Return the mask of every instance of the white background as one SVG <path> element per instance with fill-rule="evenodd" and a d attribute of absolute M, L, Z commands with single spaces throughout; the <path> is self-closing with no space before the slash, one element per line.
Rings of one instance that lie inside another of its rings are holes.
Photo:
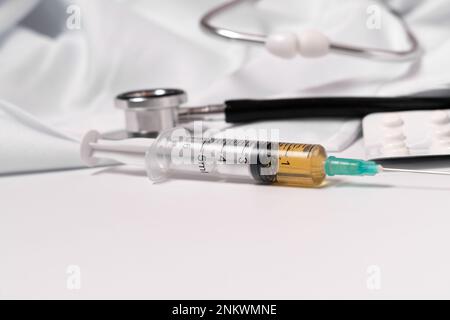
<path fill-rule="evenodd" d="M 0 179 L 0 298 L 169 298 L 178 299 L 375 298 L 450 298 L 449 209 L 450 179 L 443 177 L 388 175 L 371 178 L 332 179 L 328 188 L 311 189 L 181 180 L 155 185 L 150 183 L 143 172 L 124 168 L 81 169 L 77 139 L 88 129 L 108 130 L 122 125 L 122 115 L 112 108 L 114 95 L 127 90 L 161 86 L 181 87 L 188 90 L 192 104 L 218 102 L 230 98 L 323 95 L 372 95 L 405 94 L 449 86 L 448 59 L 450 49 L 448 1 L 400 1 L 410 23 L 426 50 L 421 65 L 377 63 L 333 55 L 320 60 L 278 60 L 259 48 L 227 43 L 212 39 L 198 30 L 198 19 L 204 11 L 220 1 L 153 0 L 137 1 L 86 0 L 72 1 L 82 8 L 82 27 L 80 31 L 66 30 L 65 23 L 67 1 L 41 0 L 35 10 L 23 21 L 0 6 L 0 13 L 17 20 L 0 26 L 0 170 L 3 175 Z M 259 6 L 257 19 L 252 16 L 253 9 L 239 10 L 235 16 L 224 18 L 223 23 L 250 30 L 299 30 L 312 26 L 325 31 L 333 40 L 383 47 L 403 47 L 404 35 L 395 20 L 384 14 L 382 29 L 375 31 L 366 29 L 366 9 L 373 1 L 347 0 L 287 1 L 263 0 Z M 67 290 L 67 269 L 71 264 L 81 267 L 81 290 Z M 370 290 L 367 285 L 369 267 L 374 265 L 380 269 L 380 290 Z M 364 157 L 363 146 L 360 142 L 340 155 Z M 3 0 L 1 4 L 23 2 Z"/>

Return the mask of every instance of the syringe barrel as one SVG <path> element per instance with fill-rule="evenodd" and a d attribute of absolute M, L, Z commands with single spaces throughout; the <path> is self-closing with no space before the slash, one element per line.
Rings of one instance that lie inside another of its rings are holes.
<path fill-rule="evenodd" d="M 263 169 L 262 164 L 263 154 L 259 155 L 259 151 L 270 151 L 270 148 L 260 146 L 260 143 L 254 141 L 221 139 L 213 138 L 200 138 L 187 135 L 174 136 L 170 131 L 160 135 L 147 152 L 146 157 L 146 166 L 149 178 L 153 181 L 160 181 L 170 177 L 176 177 L 185 176 L 190 177 L 195 176 L 207 179 L 216 179 L 243 180 L 248 182 L 252 182 L 259 179 L 262 181 L 266 179 L 271 183 L 276 172 L 276 158 L 264 161 L 268 170 L 259 170 L 259 168 Z"/>
<path fill-rule="evenodd" d="M 193 176 L 205 178 L 239 180 L 248 182 L 273 183 L 309 187 L 321 185 L 325 178 L 324 164 L 327 154 L 321 145 L 305 144 L 279 143 L 272 142 L 208 138 L 198 138 L 183 134 L 177 136 L 172 130 L 160 135 L 146 153 L 146 167 L 149 178 L 153 181 L 160 181 L 168 178 L 184 176 L 192 178 Z"/>

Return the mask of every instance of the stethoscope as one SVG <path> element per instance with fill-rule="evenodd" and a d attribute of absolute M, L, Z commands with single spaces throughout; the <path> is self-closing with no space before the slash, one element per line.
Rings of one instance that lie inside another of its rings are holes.
<path fill-rule="evenodd" d="M 129 92 L 119 95 L 116 99 L 116 105 L 125 111 L 126 129 L 129 134 L 136 136 L 154 136 L 165 130 L 172 128 L 180 124 L 197 120 L 224 120 L 228 123 L 241 123 L 264 120 L 303 118 L 361 118 L 370 113 L 411 110 L 444 109 L 450 107 L 450 98 L 440 97 L 398 97 L 390 98 L 356 97 L 304 98 L 263 100 L 231 100 L 216 104 L 193 107 L 181 107 L 187 100 L 187 96 L 184 90 L 159 88 Z M 259 0 L 232 0 L 207 12 L 201 20 L 201 25 L 208 31 L 220 37 L 244 42 L 265 45 L 270 52 L 282 58 L 291 58 L 298 54 L 307 57 L 315 57 L 322 56 L 330 52 L 364 58 L 391 61 L 404 61 L 418 59 L 421 51 L 417 39 L 401 15 L 391 8 L 387 7 L 399 20 L 410 43 L 410 48 L 402 51 L 361 47 L 335 43 L 331 41 L 323 34 L 317 31 L 306 31 L 298 35 L 287 33 L 268 35 L 260 35 L 241 32 L 211 25 L 211 20 L 226 11 L 246 2 L 254 2 Z"/>
<path fill-rule="evenodd" d="M 425 110 L 448 109 L 450 105 L 450 97 L 427 97 L 417 96 L 395 97 L 328 97 L 256 100 L 249 99 L 237 100 L 230 100 L 216 104 L 186 107 L 181 105 L 187 102 L 187 95 L 182 89 L 158 89 L 142 90 L 124 93 L 116 97 L 116 106 L 125 112 L 126 131 L 131 136 L 146 136 L 153 137 L 164 131 L 189 122 L 219 120 L 234 124 L 268 120 L 319 118 L 338 118 L 342 119 L 361 118 L 371 113 L 378 112 L 392 112 L 412 110 Z"/>
<path fill-rule="evenodd" d="M 306 30 L 298 34 L 287 32 L 267 35 L 247 33 L 213 25 L 211 20 L 233 8 L 244 3 L 256 2 L 260 0 L 231 0 L 212 9 L 203 16 L 200 23 L 205 30 L 216 36 L 226 39 L 234 40 L 249 43 L 264 45 L 269 52 L 281 58 L 292 58 L 298 55 L 311 58 L 323 56 L 331 52 L 338 54 L 370 59 L 397 62 L 417 59 L 420 55 L 420 48 L 418 40 L 400 13 L 385 3 L 386 8 L 397 18 L 404 30 L 407 39 L 410 44 L 409 49 L 399 51 L 386 49 L 372 48 L 332 42 L 326 35 L 321 32 L 316 30 Z"/>

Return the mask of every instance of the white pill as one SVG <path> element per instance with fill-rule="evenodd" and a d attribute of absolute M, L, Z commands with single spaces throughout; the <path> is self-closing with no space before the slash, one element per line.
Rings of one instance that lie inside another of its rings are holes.
<path fill-rule="evenodd" d="M 443 146 L 444 147 L 450 147 L 450 140 L 439 140 L 438 142 L 437 140 L 437 145 Z"/>
<path fill-rule="evenodd" d="M 437 110 L 432 113 L 431 120 L 434 124 L 441 125 L 450 123 L 450 118 L 448 114 L 448 112 L 441 110 Z"/>
<path fill-rule="evenodd" d="M 384 130 L 384 137 L 383 135 L 384 141 L 402 141 L 406 140 L 406 136 L 404 135 L 402 130 L 394 130 L 390 128 L 387 128 L 387 130 Z"/>
<path fill-rule="evenodd" d="M 386 127 L 395 128 L 403 126 L 404 123 L 400 116 L 396 114 L 386 114 L 383 118 L 383 126 Z"/>
<path fill-rule="evenodd" d="M 402 148 L 382 148 L 382 152 L 384 156 L 394 157 L 395 156 L 408 156 L 410 153 L 408 148 L 404 147 Z"/>
<path fill-rule="evenodd" d="M 450 127 L 445 127 L 441 129 L 436 129 L 433 133 L 433 138 L 442 139 L 450 139 Z"/>
<path fill-rule="evenodd" d="M 266 41 L 266 47 L 269 52 L 278 57 L 286 59 L 291 59 L 297 55 L 298 49 L 298 41 L 296 35 L 293 33 L 277 33 L 269 36 Z"/>
<path fill-rule="evenodd" d="M 406 146 L 405 142 L 401 141 L 395 141 L 391 142 L 383 144 L 383 148 L 386 149 L 397 149 L 406 148 Z"/>
<path fill-rule="evenodd" d="M 330 42 L 327 36 L 325 36 L 322 32 L 315 30 L 307 30 L 298 35 L 298 53 L 304 57 L 311 58 L 321 57 L 329 53 L 330 49 Z"/>
<path fill-rule="evenodd" d="M 448 153 L 450 150 L 450 141 L 433 141 L 433 142 L 430 148 L 431 150 L 431 152 L 440 153 Z"/>

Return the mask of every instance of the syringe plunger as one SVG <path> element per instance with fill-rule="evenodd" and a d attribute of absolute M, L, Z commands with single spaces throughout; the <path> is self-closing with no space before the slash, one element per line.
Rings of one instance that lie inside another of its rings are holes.
<path fill-rule="evenodd" d="M 109 140 L 103 139 L 100 133 L 96 131 L 89 131 L 84 137 L 81 143 L 80 150 L 80 155 L 83 162 L 89 166 L 97 166 L 101 160 L 113 161 L 117 163 L 126 164 L 144 167 L 145 163 L 145 154 L 155 140 L 150 138 L 135 138 L 120 140 Z"/>

